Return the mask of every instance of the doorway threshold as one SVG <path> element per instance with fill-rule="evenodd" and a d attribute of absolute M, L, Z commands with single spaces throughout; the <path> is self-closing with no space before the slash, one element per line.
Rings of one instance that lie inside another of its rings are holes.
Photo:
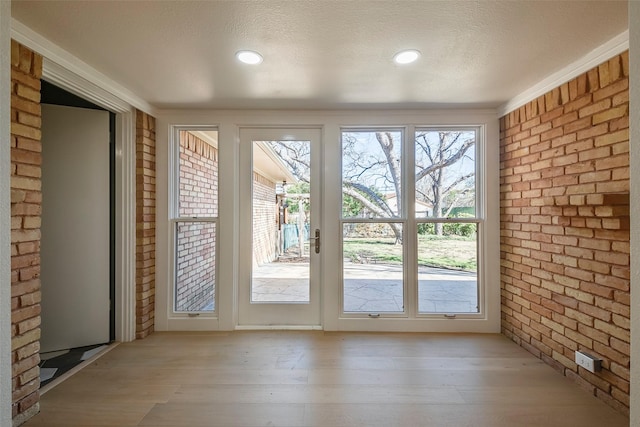
<path fill-rule="evenodd" d="M 57 375 L 56 369 L 61 369 L 54 366 L 48 367 L 47 362 L 58 357 L 62 357 L 78 349 L 73 349 L 63 352 L 54 352 L 59 354 L 47 360 L 43 360 L 40 365 L 41 373 L 41 382 L 44 382 L 42 378 L 47 378 L 47 374 L 43 377 L 43 370 L 48 370 L 49 377 L 44 384 L 40 388 L 40 395 L 44 394 L 66 380 L 110 351 L 117 346 L 120 342 L 113 342 L 113 343 L 95 346 L 85 351 L 79 351 L 77 359 L 73 367 L 67 369 L 63 372 Z"/>

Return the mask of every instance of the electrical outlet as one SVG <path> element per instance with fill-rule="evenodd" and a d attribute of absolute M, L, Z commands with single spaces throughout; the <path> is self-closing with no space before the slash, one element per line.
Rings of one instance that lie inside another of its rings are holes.
<path fill-rule="evenodd" d="M 575 353 L 575 363 L 589 371 L 594 373 L 601 370 L 601 366 L 602 360 L 585 352 L 577 351 Z"/>

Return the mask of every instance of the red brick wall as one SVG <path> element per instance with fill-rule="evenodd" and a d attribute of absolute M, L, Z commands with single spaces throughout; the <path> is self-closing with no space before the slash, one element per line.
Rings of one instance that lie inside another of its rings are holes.
<path fill-rule="evenodd" d="M 136 268 L 136 335 L 138 339 L 146 337 L 153 332 L 154 326 L 155 294 L 155 217 L 156 195 L 155 136 L 155 119 L 149 115 L 140 111 L 136 111 Z"/>
<path fill-rule="evenodd" d="M 42 72 L 42 57 L 36 54 L 12 40 L 11 50 L 11 254 L 12 366 L 13 414 L 14 421 L 19 424 L 37 412 L 39 399 L 40 299 L 40 234 L 42 194 L 41 189 L 41 132 L 40 79 Z"/>
<path fill-rule="evenodd" d="M 276 202 L 275 183 L 267 178 L 255 172 L 253 174 L 253 259 L 254 265 L 259 265 L 273 261 L 277 255 L 277 216 L 278 212 Z"/>
<path fill-rule="evenodd" d="M 628 53 L 623 53 L 501 118 L 500 123 L 501 183 L 501 267 L 502 331 L 511 339 L 621 412 L 628 413 L 630 353 L 629 218 Z M 574 354 L 577 349 L 603 358 L 603 371 L 593 374 L 574 364 Z"/>
<path fill-rule="evenodd" d="M 214 223 L 200 222 L 183 222 L 178 224 L 178 248 L 176 291 L 176 311 L 200 311 L 212 302 L 215 291 L 215 259 L 216 232 Z M 214 217 L 218 215 L 218 152 L 216 148 L 192 134 L 181 130 L 180 138 L 179 217 Z"/>

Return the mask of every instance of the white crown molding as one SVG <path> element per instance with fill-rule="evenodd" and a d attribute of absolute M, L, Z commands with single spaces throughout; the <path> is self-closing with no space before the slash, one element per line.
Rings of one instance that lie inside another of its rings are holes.
<path fill-rule="evenodd" d="M 629 30 L 622 33 L 588 53 L 588 54 L 558 71 L 550 75 L 535 85 L 511 99 L 511 100 L 497 108 L 498 116 L 501 117 L 546 93 L 595 67 L 613 57 L 629 49 Z"/>
<path fill-rule="evenodd" d="M 45 57 L 43 59 L 43 67 L 42 78 L 48 82 L 53 84 L 84 99 L 113 112 L 126 112 L 131 109 L 131 105 L 127 102 L 114 95 L 106 89 L 100 87 L 88 80 L 81 77 L 76 73 L 66 68 L 55 61 Z"/>
<path fill-rule="evenodd" d="M 106 108 L 113 111 L 120 112 L 128 111 L 131 106 L 154 116 L 156 111 L 149 103 L 137 96 L 132 92 L 65 50 L 45 38 L 12 17 L 11 24 L 11 38 L 36 52 L 44 57 L 43 72 L 43 78 L 53 83 L 61 85 L 65 89 Z"/>

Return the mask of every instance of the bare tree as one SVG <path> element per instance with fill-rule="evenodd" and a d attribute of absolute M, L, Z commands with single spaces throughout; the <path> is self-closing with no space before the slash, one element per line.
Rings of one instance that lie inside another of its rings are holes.
<path fill-rule="evenodd" d="M 429 131 L 417 133 L 416 138 L 416 174 L 415 179 L 417 196 L 433 206 L 433 216 L 437 218 L 448 217 L 461 200 L 475 196 L 475 190 L 471 184 L 475 175 L 475 169 L 465 172 L 452 170 L 451 166 L 461 161 L 475 144 L 475 133 L 462 131 Z M 442 235 L 442 223 L 435 223 L 435 231 L 437 235 Z M 444 206 L 447 199 L 448 203 Z"/>
<path fill-rule="evenodd" d="M 372 218 L 391 218 L 400 216 L 401 179 L 400 132 L 375 132 L 375 143 L 379 148 L 364 146 L 361 141 L 362 133 L 356 131 L 343 133 L 342 149 L 343 153 L 342 188 L 343 195 L 351 197 L 358 202 L 359 215 L 367 211 Z M 473 187 L 469 185 L 475 174 L 473 170 L 453 173 L 451 166 L 461 161 L 475 142 L 475 133 L 462 131 L 426 131 L 416 134 L 416 168 L 415 177 L 417 198 L 433 206 L 433 217 L 448 217 L 455 206 L 475 195 Z M 284 142 L 272 142 L 271 146 L 296 177 L 303 182 L 309 182 L 309 156 L 308 145 L 294 145 Z M 402 231 L 396 224 L 390 223 L 398 243 L 402 238 Z M 397 200 L 394 207 L 389 204 L 386 195 L 390 191 L 395 193 Z M 435 223 L 436 234 L 442 234 L 442 224 Z"/>
<path fill-rule="evenodd" d="M 347 132 L 343 134 L 342 149 L 343 153 L 342 176 L 342 187 L 343 195 L 347 195 L 358 201 L 363 208 L 361 214 L 365 212 L 372 218 L 391 218 L 400 216 L 401 179 L 400 146 L 400 132 L 375 132 L 375 140 L 370 142 L 376 146 L 364 147 L 362 141 L 362 134 L 357 132 Z M 389 223 L 398 244 L 402 241 L 402 229 L 397 223 Z M 390 191 L 398 198 L 394 206 L 390 205 L 386 196 Z"/>
<path fill-rule="evenodd" d="M 294 141 L 270 141 L 266 145 L 272 149 L 285 164 L 294 177 L 303 182 L 310 183 L 310 171 L 311 167 L 310 162 L 310 144 Z"/>

